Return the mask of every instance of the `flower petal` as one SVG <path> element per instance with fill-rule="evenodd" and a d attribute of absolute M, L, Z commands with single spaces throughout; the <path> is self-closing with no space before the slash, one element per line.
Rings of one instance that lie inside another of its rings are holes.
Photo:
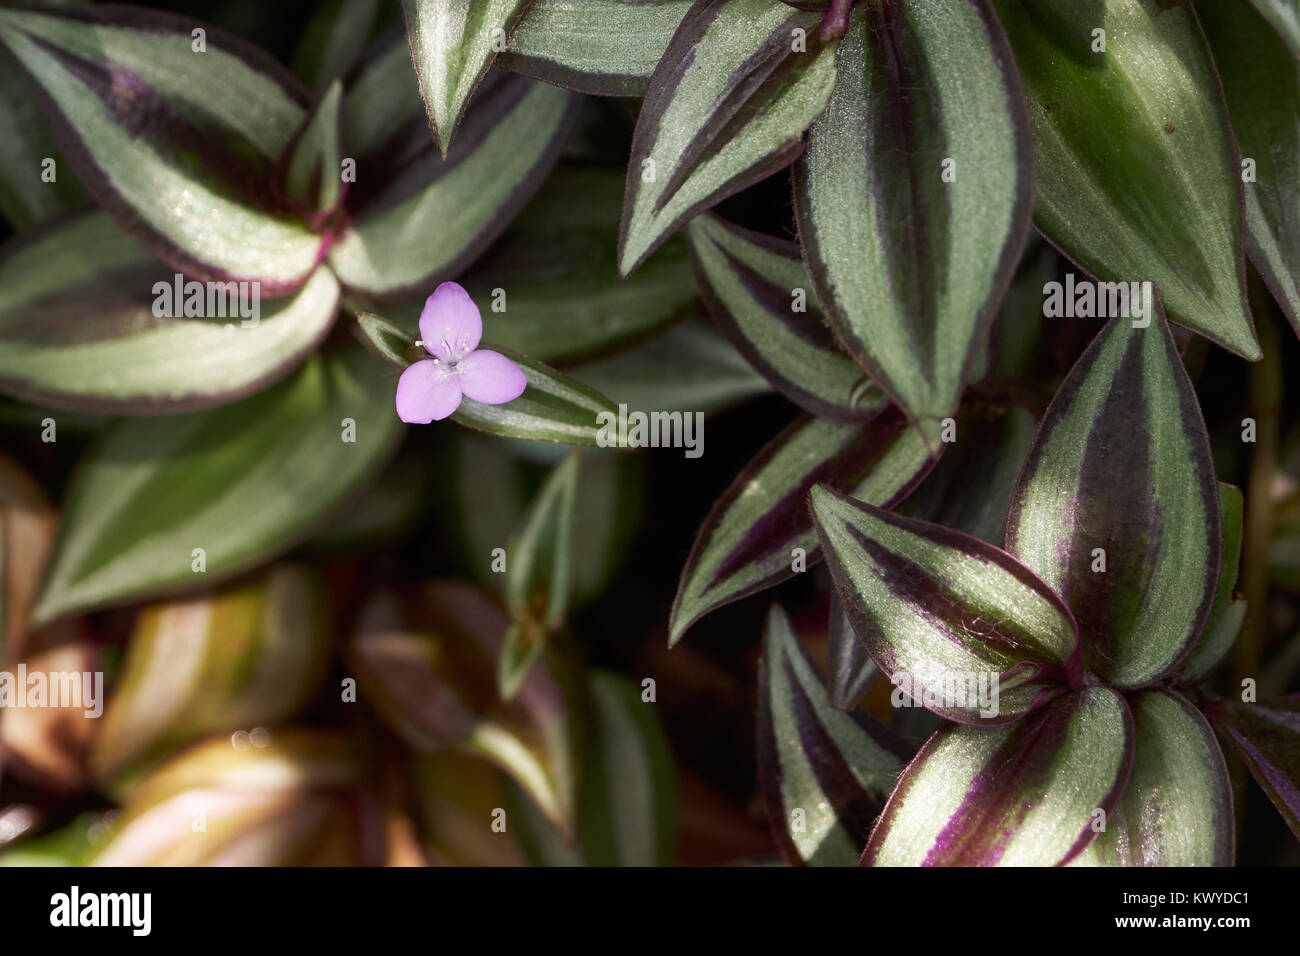
<path fill-rule="evenodd" d="M 467 397 L 475 401 L 493 405 L 503 404 L 519 397 L 527 385 L 527 379 L 520 367 L 499 352 L 488 350 L 476 350 L 458 362 L 462 390 Z"/>
<path fill-rule="evenodd" d="M 444 419 L 453 413 L 461 403 L 462 396 L 460 383 L 457 376 L 449 375 L 445 366 L 431 359 L 415 362 L 403 372 L 398 382 L 396 394 L 396 407 L 399 418 L 408 423 L 428 424 L 432 421 Z"/>
<path fill-rule="evenodd" d="M 419 321 L 419 326 L 424 346 L 429 353 L 445 361 L 458 359 L 477 348 L 482 334 L 482 322 L 479 310 L 464 288 L 456 282 L 443 282 L 427 299 Z"/>

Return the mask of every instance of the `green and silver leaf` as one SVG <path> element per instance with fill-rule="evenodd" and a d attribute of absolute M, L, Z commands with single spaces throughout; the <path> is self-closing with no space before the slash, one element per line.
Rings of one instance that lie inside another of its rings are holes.
<path fill-rule="evenodd" d="M 264 294 L 282 294 L 301 286 L 319 261 L 323 239 L 267 200 L 270 168 L 306 115 L 307 93 L 287 71 L 266 54 L 215 28 L 205 28 L 203 51 L 198 51 L 189 18 L 129 7 L 80 5 L 55 10 L 0 9 L 0 40 L 30 82 L 57 140 L 84 186 L 108 212 L 154 254 L 178 270 L 206 279 L 259 281 Z"/>
<path fill-rule="evenodd" d="M 653 72 L 694 0 L 533 0 L 508 37 L 506 48 L 495 61 L 504 68 L 582 93 L 615 96 L 644 96 Z"/>
<path fill-rule="evenodd" d="M 670 615 L 670 643 L 677 643 L 693 623 L 714 609 L 775 585 L 820 560 L 821 552 L 806 501 L 811 488 L 821 482 L 887 508 L 903 498 L 934 463 L 918 432 L 908 426 L 904 416 L 891 406 L 863 426 L 804 417 L 793 423 L 762 448 L 717 501 L 703 521 L 685 565 Z"/>
<path fill-rule="evenodd" d="M 443 156 L 447 155 L 466 106 L 497 54 L 506 47 L 506 38 L 529 4 L 529 0 L 402 0 L 411 54 L 430 125 Z"/>
<path fill-rule="evenodd" d="M 1049 587 L 1002 550 L 959 532 L 885 511 L 818 485 L 810 493 L 811 508 L 830 573 L 850 623 L 881 671 L 912 700 L 948 718 L 964 723 L 1005 724 L 1050 701 L 1067 682 L 1077 688 L 1083 684 L 1078 632 L 1069 610 Z"/>
<path fill-rule="evenodd" d="M 1209 724 L 1196 708 L 1172 691 L 1149 690 L 1129 698 L 1135 725 L 1133 766 L 1123 794 L 1091 846 L 1071 865 L 1146 866 L 1203 866 L 1226 867 L 1233 865 L 1235 828 L 1231 785 L 1224 756 Z"/>
<path fill-rule="evenodd" d="M 802 134 L 826 105 L 835 79 L 834 42 L 822 43 L 817 34 L 818 17 L 766 0 L 701 0 L 690 8 L 653 75 L 637 122 L 629 164 L 619 248 L 620 273 L 627 276 L 676 228 L 701 210 L 788 165 L 803 151 Z"/>
<path fill-rule="evenodd" d="M 80 411 L 146 413 L 182 411 L 227 403 L 270 386 L 287 374 L 320 344 L 336 318 L 340 294 L 338 282 L 328 270 L 317 270 L 294 297 L 263 303 L 257 293 L 230 283 L 202 286 L 164 267 L 101 211 L 91 211 L 63 219 L 10 243 L 0 254 L 0 390 L 30 401 Z"/>
<path fill-rule="evenodd" d="M 1191 648 L 1206 622 L 1220 581 L 1220 506 L 1208 440 L 1197 399 L 1167 324 L 1158 309 L 1147 328 L 1124 318 L 1112 319 L 1083 354 L 1053 399 L 1030 451 L 1008 514 L 1006 548 L 1066 600 L 1077 620 L 1087 668 L 1116 688 L 1137 688 L 1156 681 L 1173 670 Z"/>
<path fill-rule="evenodd" d="M 903 774 L 871 836 L 861 861 L 864 865 L 1050 866 L 1066 863 L 1088 847 L 1095 835 L 1092 825 L 1098 811 L 1107 816 L 1120 797 L 1133 760 L 1134 720 L 1122 696 L 1097 684 L 1064 698 L 1016 723 L 1003 727 L 987 728 L 948 724 L 933 735 Z"/>
<path fill-rule="evenodd" d="M 774 603 L 766 620 L 759 677 L 758 757 L 760 782 L 770 825 L 780 851 L 789 865 L 855 866 L 874 821 L 894 787 L 910 753 L 902 739 L 880 722 L 862 712 L 845 713 L 831 704 L 822 679 L 793 632 L 783 608 Z"/>
<path fill-rule="evenodd" d="M 884 0 L 856 6 L 837 56 L 838 74 L 831 102 L 809 131 L 808 148 L 794 172 L 796 207 L 805 260 L 833 329 L 848 351 L 937 443 L 938 421 L 953 414 L 1024 245 L 1031 213 L 1034 181 L 1031 138 L 1023 95 L 1006 39 L 987 1 L 942 4 L 924 0 Z"/>
<path fill-rule="evenodd" d="M 817 416 L 847 421 L 870 419 L 888 403 L 883 393 L 839 346 L 827 326 L 796 244 L 739 228 L 710 213 L 693 218 L 686 230 L 700 292 L 716 322 L 753 366 L 789 399 Z"/>

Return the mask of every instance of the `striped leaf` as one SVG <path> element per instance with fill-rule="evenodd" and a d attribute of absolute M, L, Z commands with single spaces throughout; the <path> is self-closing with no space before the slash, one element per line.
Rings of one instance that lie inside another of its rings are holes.
<path fill-rule="evenodd" d="M 1204 628 L 1193 649 L 1179 669 L 1180 680 L 1187 684 L 1194 684 L 1207 678 L 1225 658 L 1238 638 L 1246 614 L 1246 601 L 1235 597 L 1243 535 L 1243 501 L 1241 491 L 1234 486 L 1218 482 L 1222 535 L 1222 544 L 1220 574 L 1214 602 Z"/>
<path fill-rule="evenodd" d="M 195 51 L 194 22 L 182 17 L 125 6 L 74 6 L 52 11 L 0 9 L 0 39 L 30 82 L 55 136 L 83 184 L 101 205 L 152 253 L 178 270 L 204 279 L 261 281 L 263 294 L 283 294 L 303 284 L 319 260 L 323 240 L 274 204 L 269 191 L 271 166 L 306 115 L 307 93 L 287 71 L 266 54 L 217 29 L 205 26 L 204 51 Z"/>
<path fill-rule="evenodd" d="M 342 93 L 341 82 L 335 81 L 326 91 L 287 149 L 282 188 L 290 204 L 315 228 L 320 229 L 340 205 L 348 185 L 343 177 L 340 110 Z"/>
<path fill-rule="evenodd" d="M 533 0 L 508 38 L 506 48 L 495 61 L 503 67 L 574 91 L 596 95 L 644 96 L 653 72 L 694 0 Z"/>
<path fill-rule="evenodd" d="M 1023 97 L 1006 40 L 986 0 L 937 5 L 927 0 L 890 0 L 857 6 L 837 57 L 839 74 L 829 107 L 809 131 L 808 149 L 794 171 L 797 216 L 809 270 L 832 325 L 845 347 L 914 418 L 942 418 L 952 413 L 1020 255 L 1028 231 L 1033 192 L 1032 145 Z"/>
<path fill-rule="evenodd" d="M 487 76 L 461 129 L 458 148 L 449 159 L 440 158 L 426 130 L 398 120 L 397 132 L 384 136 L 389 111 L 366 124 L 345 104 L 345 138 L 350 127 L 360 143 L 345 139 L 345 149 L 357 152 L 356 181 L 349 195 L 352 223 L 329 250 L 329 263 L 348 288 L 386 300 L 426 291 L 440 281 L 457 276 L 499 235 L 540 184 L 554 162 L 576 115 L 577 97 L 548 85 L 501 73 Z M 364 86 L 348 94 L 368 103 L 392 89 L 377 65 Z"/>
<path fill-rule="evenodd" d="M 1207 707 L 1207 714 L 1220 736 L 1231 745 L 1296 836 L 1300 840 L 1300 695 L 1293 695 L 1267 704 L 1216 700 Z"/>
<path fill-rule="evenodd" d="M 1220 509 L 1207 435 L 1196 398 L 1164 317 L 1157 313 L 1148 328 L 1133 328 L 1129 319 L 1113 318 L 1083 354 L 1053 399 L 1030 451 L 1008 514 L 1006 548 L 1059 594 L 1075 613 L 1087 668 L 1112 685 L 1123 688 L 1143 686 L 1172 671 L 1202 631 L 1215 597 L 1220 571 Z"/>
<path fill-rule="evenodd" d="M 612 170 L 560 167 L 554 173 L 508 230 L 460 281 L 476 301 L 494 303 L 483 315 L 485 338 L 543 361 L 557 363 L 588 359 L 628 348 L 700 309 L 684 241 L 671 239 L 626 280 L 619 277 L 612 238 L 617 232 L 623 175 Z M 411 308 L 409 328 L 415 329 L 419 309 Z"/>
<path fill-rule="evenodd" d="M 578 486 L 579 458 L 576 448 L 552 471 L 530 504 L 520 528 L 506 550 L 505 592 L 508 608 L 513 620 L 498 661 L 498 689 L 503 699 L 511 699 L 553 632 L 565 622 L 572 589 L 574 520 Z"/>
<path fill-rule="evenodd" d="M 564 661 L 548 650 L 530 671 L 512 701 L 502 701 L 496 692 L 496 665 L 510 621 L 507 613 L 472 586 L 459 582 L 432 582 L 415 595 L 377 594 L 363 610 L 351 651 L 360 689 L 380 714 L 409 745 L 422 752 L 431 753 L 450 748 L 489 759 L 512 776 L 555 826 L 566 834 L 574 834 L 579 755 L 576 746 L 577 686 Z"/>
<path fill-rule="evenodd" d="M 1071 613 L 1051 589 L 1008 554 L 969 535 L 876 508 L 818 485 L 810 492 L 812 511 L 834 584 L 851 624 L 880 670 L 906 695 L 935 712 L 962 723 L 1005 724 L 1048 702 L 1066 681 L 1076 688 L 1083 682 L 1078 635 Z"/>
<path fill-rule="evenodd" d="M 887 508 L 903 498 L 933 464 L 920 436 L 892 406 L 863 426 L 806 418 L 795 421 L 764 446 L 715 503 L 701 525 L 684 568 L 670 616 L 670 643 L 676 643 L 693 623 L 712 610 L 775 585 L 822 558 L 808 505 L 808 494 L 814 485 L 826 484 Z"/>
<path fill-rule="evenodd" d="M 64 516 L 50 570 L 34 616 L 42 622 L 67 613 L 208 585 L 282 554 L 324 520 L 389 456 L 402 432 L 381 365 L 359 347 L 317 355 L 284 382 L 241 402 L 194 414 L 151 419 L 125 419 L 109 427 L 86 452 L 66 494 Z"/>
<path fill-rule="evenodd" d="M 356 311 L 356 316 L 362 340 L 382 358 L 395 368 L 403 369 L 428 354 L 421 346 L 415 344 L 416 337 L 380 316 L 364 311 Z"/>
<path fill-rule="evenodd" d="M 94 739 L 91 760 L 97 779 L 106 784 L 157 760 L 200 736 L 270 725 L 292 716 L 312 697 L 326 673 L 330 649 L 329 610 L 324 588 L 306 567 L 286 565 L 212 595 L 149 605 L 136 619 L 102 724 Z"/>
<path fill-rule="evenodd" d="M 1149 690 L 1129 698 L 1135 725 L 1133 768 L 1121 798 L 1090 847 L 1072 862 L 1076 865 L 1141 866 L 1233 866 L 1234 849 L 1233 798 L 1226 762 L 1211 727 L 1201 713 L 1181 696 L 1168 690 Z"/>
<path fill-rule="evenodd" d="M 1010 41 L 1026 89 L 1033 126 L 1037 176 L 1035 223 L 1045 236 L 1088 272 L 1108 282 L 1153 280 L 1170 318 L 1249 360 L 1261 355 L 1246 300 L 1240 176 L 1232 132 L 1209 51 L 1190 4 L 1170 4 L 1157 0 L 1109 0 L 1103 16 L 1095 0 L 993 0 Z M 1105 30 L 1106 52 L 1093 52 L 1096 28 Z"/>
<path fill-rule="evenodd" d="M 647 411 L 674 411 L 710 413 L 771 392 L 771 386 L 708 321 L 692 319 L 683 322 L 645 344 L 623 354 L 585 365 L 574 371 L 574 377 L 632 409 Z"/>
<path fill-rule="evenodd" d="M 263 303 L 256 288 L 227 283 L 205 287 L 180 276 L 158 262 L 102 212 L 92 211 L 66 218 L 11 242 L 0 254 L 0 389 L 23 399 L 72 410 L 133 413 L 170 412 L 222 404 L 263 389 L 283 377 L 317 347 L 334 322 L 339 302 L 339 282 L 326 270 L 317 270 L 294 297 Z"/>
<path fill-rule="evenodd" d="M 584 764 L 579 840 L 583 864 L 590 866 L 667 866 L 673 863 L 675 832 L 675 781 L 670 746 L 655 714 L 655 704 L 644 701 L 638 688 L 624 677 L 610 672 L 595 672 L 587 679 L 592 709 Z"/>
<path fill-rule="evenodd" d="M 382 818 L 376 798 L 364 788 L 373 771 L 359 745 L 330 731 L 291 728 L 273 729 L 265 746 L 236 748 L 229 737 L 214 737 L 168 761 L 133 789 L 91 862 L 97 866 L 240 866 L 377 865 L 383 861 Z"/>
<path fill-rule="evenodd" d="M 498 436 L 597 446 L 601 429 L 600 415 L 617 415 L 617 407 L 601 394 L 546 365 L 499 345 L 484 342 L 481 346 L 504 354 L 523 370 L 528 383 L 524 391 L 517 399 L 502 405 L 488 405 L 465 398 L 451 418 L 463 425 Z M 384 318 L 365 312 L 357 312 L 358 325 L 369 345 L 394 368 L 404 368 L 421 356 L 411 336 Z M 391 394 L 394 386 L 388 383 L 384 389 Z"/>
<path fill-rule="evenodd" d="M 492 348 L 510 358 L 524 371 L 528 385 L 520 397 L 504 405 L 486 405 L 466 398 L 451 419 L 472 428 L 500 436 L 542 440 L 579 445 L 598 445 L 601 431 L 601 416 L 617 414 L 617 408 L 604 396 L 594 390 L 543 364 L 501 346 L 483 346 Z"/>
<path fill-rule="evenodd" d="M 1247 180 L 1243 169 L 1247 253 L 1295 329 L 1300 333 L 1300 217 L 1294 213 L 1300 205 L 1300 4 L 1293 6 L 1296 50 L 1289 48 L 1267 22 L 1246 4 L 1200 3 L 1196 6 L 1212 50 L 1244 165 L 1253 165 L 1253 177 Z"/>
<path fill-rule="evenodd" d="M 734 226 L 709 213 L 693 219 L 686 229 L 700 292 L 716 322 L 756 369 L 782 394 L 816 416 L 848 421 L 869 419 L 887 404 L 883 394 L 837 344 L 826 324 L 796 243 L 780 240 Z"/>
<path fill-rule="evenodd" d="M 759 779 L 772 832 L 784 859 L 791 865 L 855 866 L 874 822 L 895 784 L 910 753 L 904 741 L 884 725 L 861 711 L 845 713 L 831 705 L 823 680 L 792 631 L 781 605 L 772 605 L 766 622 L 759 676 L 758 750 Z"/>
<path fill-rule="evenodd" d="M 619 246 L 620 273 L 628 276 L 670 233 L 697 212 L 790 164 L 803 149 L 802 134 L 827 103 L 835 77 L 834 42 L 822 43 L 817 32 L 819 17 L 764 0 L 700 0 L 686 14 L 654 73 L 646 93 L 633 138 Z"/>
<path fill-rule="evenodd" d="M 1300 4 L 1295 0 L 1250 0 L 1253 4 L 1285 40 L 1295 56 L 1300 58 Z"/>
<path fill-rule="evenodd" d="M 830 597 L 830 610 L 828 626 L 828 673 L 827 688 L 832 705 L 842 710 L 854 710 L 868 690 L 880 676 L 880 672 L 853 630 L 837 594 L 833 590 Z"/>
<path fill-rule="evenodd" d="M 431 128 L 442 154 L 446 156 L 467 104 L 498 53 L 505 47 L 506 38 L 529 4 L 529 0 L 402 0 L 411 54 Z"/>
<path fill-rule="evenodd" d="M 992 729 L 947 724 L 929 740 L 903 774 L 873 832 L 862 858 L 863 864 L 890 866 L 915 865 L 1058 865 L 1084 851 L 1095 835 L 1091 825 L 1098 809 L 1108 816 L 1121 794 L 1133 760 L 1134 722 L 1128 707 L 1118 693 L 1097 684 L 1070 695 L 1012 725 Z"/>

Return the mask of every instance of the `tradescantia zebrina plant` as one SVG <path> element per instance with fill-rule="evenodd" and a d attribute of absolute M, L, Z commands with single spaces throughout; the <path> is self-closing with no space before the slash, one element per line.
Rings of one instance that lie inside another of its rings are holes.
<path fill-rule="evenodd" d="M 1058 391 L 1028 454 L 1008 512 L 1005 552 L 968 535 L 874 508 L 817 486 L 810 497 L 818 531 L 848 620 L 883 673 L 912 698 L 955 722 L 932 736 L 899 779 L 865 848 L 864 864 L 1062 864 L 1075 859 L 1161 865 L 1227 865 L 1233 857 L 1232 799 L 1224 757 L 1179 668 L 1198 645 L 1221 590 L 1221 507 L 1203 422 L 1164 318 L 1138 329 L 1117 318 L 1100 333 Z"/>
<path fill-rule="evenodd" d="M 53 0 L 0 4 L 0 794 L 0 862 L 630 864 L 784 859 L 792 864 L 1215 864 L 1295 857 L 1246 773 L 1300 833 L 1300 639 L 1286 633 L 1300 617 L 1300 425 L 1283 387 L 1300 295 L 1300 42 L 1292 2 L 1199 0 L 320 0 L 307 17 L 253 0 L 212 0 L 210 25 L 170 9 Z M 33 675 L 75 669 L 105 678 L 103 718 L 7 708 L 4 675 L 16 661 Z M 207 830 L 175 808 L 202 804 Z M 750 818 L 759 791 L 771 833 Z"/>

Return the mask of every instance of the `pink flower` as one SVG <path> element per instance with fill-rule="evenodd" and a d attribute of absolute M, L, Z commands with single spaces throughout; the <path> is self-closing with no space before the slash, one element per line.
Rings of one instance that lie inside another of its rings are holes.
<path fill-rule="evenodd" d="M 477 349 L 482 333 L 482 322 L 479 310 L 463 287 L 454 282 L 443 282 L 427 300 L 419 321 L 423 347 L 434 357 L 416 362 L 402 373 L 396 391 L 396 408 L 399 418 L 406 422 L 424 424 L 443 419 L 455 412 L 464 397 L 486 404 L 502 404 L 517 398 L 528 385 L 524 373 L 514 362 L 498 352 Z"/>

